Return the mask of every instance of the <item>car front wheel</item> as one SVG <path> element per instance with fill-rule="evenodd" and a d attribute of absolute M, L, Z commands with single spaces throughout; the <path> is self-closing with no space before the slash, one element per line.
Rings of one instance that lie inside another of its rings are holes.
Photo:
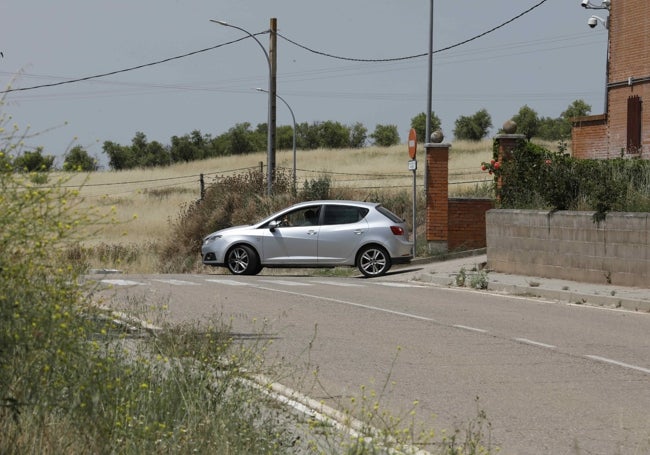
<path fill-rule="evenodd" d="M 237 275 L 254 275 L 260 272 L 262 268 L 259 264 L 259 259 L 255 251 L 250 247 L 246 245 L 237 245 L 230 250 L 227 255 L 226 262 L 228 268 L 231 273 Z"/>
<path fill-rule="evenodd" d="M 362 249 L 359 254 L 357 263 L 360 271 L 365 277 L 376 277 L 384 274 L 391 268 L 391 261 L 388 254 L 384 248 L 377 246 L 367 246 Z"/>

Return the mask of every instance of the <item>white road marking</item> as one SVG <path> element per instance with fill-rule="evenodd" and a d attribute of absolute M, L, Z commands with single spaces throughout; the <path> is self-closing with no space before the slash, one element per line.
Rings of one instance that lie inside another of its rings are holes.
<path fill-rule="evenodd" d="M 408 288 L 424 288 L 428 286 L 425 286 L 414 284 L 395 282 L 377 282 L 379 283 L 375 283 L 375 284 L 383 286 L 391 287 Z"/>
<path fill-rule="evenodd" d="M 555 349 L 557 347 L 552 345 L 527 339 L 525 338 L 514 338 L 515 340 L 523 343 L 532 345 L 551 349 Z"/>
<path fill-rule="evenodd" d="M 172 279 L 153 279 L 153 281 L 169 284 L 176 286 L 193 285 L 198 285 L 198 283 L 188 281 Z"/>
<path fill-rule="evenodd" d="M 145 283 L 138 282 L 129 280 L 117 279 L 104 279 L 100 281 L 103 283 L 120 286 L 121 286 L 144 285 Z"/>
<path fill-rule="evenodd" d="M 465 330 L 481 333 L 487 333 L 487 330 L 472 327 L 468 326 L 460 325 L 453 325 L 453 327 Z"/>
<path fill-rule="evenodd" d="M 259 281 L 266 282 L 272 284 L 276 284 L 288 286 L 312 286 L 308 283 L 304 283 L 302 282 L 283 280 L 261 280 Z"/>
<path fill-rule="evenodd" d="M 414 319 L 432 322 L 438 322 L 435 320 L 430 318 L 419 316 L 413 314 L 395 311 L 373 306 L 361 304 L 344 300 L 320 296 L 321 295 L 315 295 L 282 290 L 272 288 L 258 287 L 260 289 L 277 292 L 323 300 L 346 305 L 387 313 Z"/>
<path fill-rule="evenodd" d="M 364 287 L 364 285 L 360 284 L 351 283 L 342 281 L 332 281 L 318 280 L 314 280 L 313 283 L 323 284 L 327 285 L 343 287 Z"/>
<path fill-rule="evenodd" d="M 208 282 L 222 284 L 232 286 L 249 286 L 249 283 L 242 282 L 230 279 L 207 279 L 204 281 Z"/>
<path fill-rule="evenodd" d="M 650 374 L 650 369 L 645 368 L 621 362 L 615 360 L 602 357 L 593 355 L 586 355 L 587 358 L 598 361 L 631 369 Z"/>

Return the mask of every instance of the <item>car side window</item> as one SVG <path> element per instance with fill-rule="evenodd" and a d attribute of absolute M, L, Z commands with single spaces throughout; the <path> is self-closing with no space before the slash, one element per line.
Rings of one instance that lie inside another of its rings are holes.
<path fill-rule="evenodd" d="M 311 206 L 309 207 L 305 207 L 286 213 L 278 219 L 279 223 L 279 227 L 313 226 L 318 225 L 319 223 L 320 206 Z"/>
<path fill-rule="evenodd" d="M 325 209 L 323 221 L 324 225 L 346 224 L 355 223 L 363 219 L 367 214 L 369 210 L 366 208 L 349 206 L 339 205 L 327 205 Z"/>

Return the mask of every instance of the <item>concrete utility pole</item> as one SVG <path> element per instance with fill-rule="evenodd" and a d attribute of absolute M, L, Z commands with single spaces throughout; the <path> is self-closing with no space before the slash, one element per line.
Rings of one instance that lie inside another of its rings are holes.
<path fill-rule="evenodd" d="M 272 186 L 275 181 L 276 161 L 276 108 L 277 54 L 277 18 L 270 18 L 270 35 L 269 50 L 270 68 L 269 91 L 269 124 L 268 126 L 270 135 L 269 140 L 268 175 L 268 189 L 269 197 L 272 193 Z"/>
<path fill-rule="evenodd" d="M 427 104 L 425 134 L 424 143 L 426 144 L 431 142 L 431 122 L 432 100 L 432 72 L 433 62 L 432 64 L 433 56 L 433 34 L 434 0 L 430 0 L 429 34 L 428 72 L 427 89 Z M 427 171 L 427 161 L 425 156 L 424 167 L 424 189 L 426 195 L 427 193 L 428 184 Z"/>

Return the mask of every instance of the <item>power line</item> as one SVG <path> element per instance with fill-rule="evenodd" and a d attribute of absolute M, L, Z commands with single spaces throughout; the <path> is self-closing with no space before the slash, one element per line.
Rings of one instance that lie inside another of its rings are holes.
<path fill-rule="evenodd" d="M 20 88 L 1 90 L 0 94 L 38 89 L 58 86 L 96 79 L 132 71 L 161 64 L 199 54 L 242 41 L 249 38 L 249 35 L 241 38 L 210 47 L 168 58 L 136 66 L 123 69 L 80 78 L 33 86 Z M 353 58 L 340 56 L 312 49 L 288 38 L 279 33 L 278 34 L 281 38 L 294 45 L 315 54 L 335 59 L 359 62 L 370 62 L 374 63 L 403 61 L 420 58 L 430 54 L 424 53 L 402 57 L 378 59 Z M 447 51 L 479 39 L 495 31 L 504 27 L 536 9 L 549 0 L 542 0 L 521 13 L 506 21 L 484 32 L 452 45 L 437 50 L 432 53 L 439 53 Z M 264 31 L 253 34 L 253 36 L 261 35 L 269 33 L 269 31 Z"/>
<path fill-rule="evenodd" d="M 80 78 L 52 83 L 28 87 L 2 90 L 0 93 L 6 93 L 31 90 L 35 89 L 58 86 L 68 84 L 90 80 L 118 74 L 148 67 L 154 66 L 171 61 L 184 58 L 209 51 L 250 38 L 247 36 L 241 38 L 217 45 L 191 52 L 157 61 L 144 64 L 119 70 Z M 254 34 L 255 35 L 265 34 L 269 32 L 267 31 Z"/>
<path fill-rule="evenodd" d="M 391 62 L 407 60 L 428 56 L 429 52 L 425 53 L 402 57 L 377 59 L 371 59 L 344 57 L 315 50 L 300 44 L 278 33 L 279 36 L 288 42 L 294 45 L 310 52 L 316 54 L 331 58 L 348 61 L 363 62 Z M 444 52 L 471 42 L 483 37 L 511 23 L 529 13 L 549 0 L 541 0 L 540 2 L 514 17 L 484 32 L 462 41 L 452 45 L 433 51 L 434 54 Z"/>

